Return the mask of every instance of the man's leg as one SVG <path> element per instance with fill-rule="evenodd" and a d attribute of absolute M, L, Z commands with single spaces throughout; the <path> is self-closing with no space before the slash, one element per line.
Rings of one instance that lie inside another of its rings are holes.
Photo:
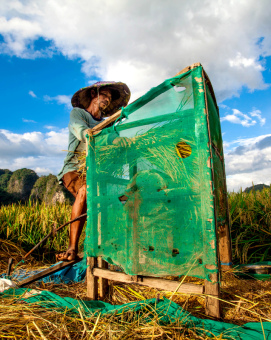
<path fill-rule="evenodd" d="M 59 261 L 66 260 L 70 261 L 75 259 L 77 255 L 78 251 L 78 245 L 80 236 L 82 232 L 83 227 L 86 220 L 86 217 L 82 217 L 81 219 L 75 222 L 71 223 L 70 228 L 70 237 L 69 246 L 66 252 L 61 253 L 57 255 L 57 260 Z M 86 184 L 84 184 L 78 191 L 72 209 L 71 219 L 74 219 L 79 216 L 85 213 L 87 208 L 86 203 Z"/>

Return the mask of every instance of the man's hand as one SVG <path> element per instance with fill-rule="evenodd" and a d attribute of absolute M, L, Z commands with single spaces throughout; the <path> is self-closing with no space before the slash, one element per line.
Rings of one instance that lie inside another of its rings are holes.
<path fill-rule="evenodd" d="M 132 142 L 129 138 L 125 137 L 118 137 L 114 139 L 113 142 L 114 145 L 121 146 L 123 147 L 130 146 Z"/>
<path fill-rule="evenodd" d="M 93 132 L 92 134 L 92 129 L 85 129 L 83 135 L 84 133 L 84 136 L 87 134 L 91 136 L 92 136 Z"/>

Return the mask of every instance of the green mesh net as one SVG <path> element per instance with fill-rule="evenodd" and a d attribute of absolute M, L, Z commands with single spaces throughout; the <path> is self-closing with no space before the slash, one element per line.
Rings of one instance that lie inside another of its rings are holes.
<path fill-rule="evenodd" d="M 208 274 L 218 272 L 216 224 L 217 220 L 224 221 L 228 218 L 225 208 L 225 198 L 226 190 L 224 181 L 222 143 L 218 111 L 210 83 L 204 86 L 203 69 L 199 66 L 185 73 L 165 81 L 122 110 L 121 117 L 114 125 L 103 130 L 101 134 L 89 140 L 87 159 L 87 193 L 88 219 L 85 242 L 85 249 L 87 256 L 101 256 L 108 262 L 120 266 L 127 274 L 156 276 L 177 275 L 187 274 L 201 278 L 208 278 Z M 117 137 L 126 137 L 128 141 L 125 146 L 118 144 L 104 144 L 104 140 L 113 140 Z M 209 113 L 207 116 L 206 97 L 208 101 Z M 110 138 L 104 138 L 107 134 L 111 134 Z"/>

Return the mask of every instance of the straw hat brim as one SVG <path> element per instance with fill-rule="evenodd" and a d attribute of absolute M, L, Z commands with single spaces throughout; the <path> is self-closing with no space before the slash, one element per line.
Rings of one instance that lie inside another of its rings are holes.
<path fill-rule="evenodd" d="M 101 81 L 89 86 L 81 89 L 76 92 L 71 99 L 71 103 L 73 107 L 77 107 L 85 109 L 90 105 L 91 94 L 91 90 L 94 89 L 98 90 L 101 88 L 107 88 L 111 90 L 112 95 L 112 99 L 111 103 L 104 111 L 104 116 L 110 116 L 116 112 L 122 107 L 127 106 L 130 98 L 130 91 L 128 87 L 125 83 L 120 82 L 108 81 Z"/>

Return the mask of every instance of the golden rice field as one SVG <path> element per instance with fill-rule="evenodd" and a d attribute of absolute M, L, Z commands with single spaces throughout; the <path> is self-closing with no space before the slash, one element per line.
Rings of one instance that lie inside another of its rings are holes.
<path fill-rule="evenodd" d="M 0 214 L 0 223 L 1 227 L 0 232 L 0 238 L 6 239 L 14 242 L 25 250 L 29 250 L 43 238 L 51 229 L 54 225 L 57 227 L 70 220 L 71 210 L 71 206 L 64 204 L 49 205 L 30 202 L 27 204 L 13 204 L 1 207 Z M 57 251 L 65 249 L 68 237 L 68 227 L 56 235 L 54 239 L 48 239 L 45 245 L 39 248 L 35 255 L 41 255 L 43 260 L 52 259 L 53 254 Z"/>
<path fill-rule="evenodd" d="M 271 189 L 268 188 L 261 191 L 246 193 L 242 192 L 229 194 L 229 203 L 232 228 L 231 229 L 234 261 L 237 263 L 248 263 L 266 260 L 271 260 Z M 71 209 L 70 205 L 63 204 L 49 205 L 29 202 L 28 204 L 14 204 L 0 207 L 0 238 L 14 241 L 26 250 L 30 249 L 42 239 L 51 229 L 55 224 L 56 228 L 70 219 Z M 47 242 L 36 254 L 43 254 L 43 260 L 52 258 L 55 252 L 65 249 L 68 237 L 68 226 L 64 230 L 57 234 L 54 240 L 50 239 Z"/>

